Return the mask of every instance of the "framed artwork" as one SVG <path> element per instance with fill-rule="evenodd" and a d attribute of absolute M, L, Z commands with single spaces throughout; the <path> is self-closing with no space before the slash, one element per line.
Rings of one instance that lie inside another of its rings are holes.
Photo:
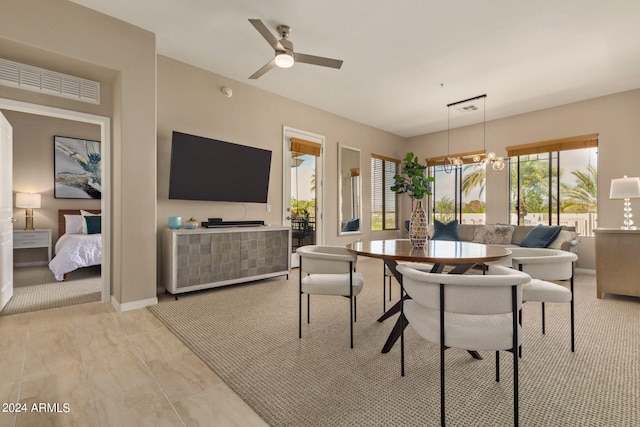
<path fill-rule="evenodd" d="M 68 199 L 101 199 L 101 149 L 100 142 L 61 136 L 54 136 L 54 197 Z"/>

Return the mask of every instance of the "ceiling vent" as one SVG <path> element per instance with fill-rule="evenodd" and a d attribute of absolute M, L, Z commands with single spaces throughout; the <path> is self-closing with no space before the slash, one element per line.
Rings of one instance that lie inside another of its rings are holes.
<path fill-rule="evenodd" d="M 65 74 L 23 64 L 0 58 L 0 84 L 4 85 L 61 97 L 96 104 L 100 104 L 100 83 L 95 81 L 88 80 Z"/>
<path fill-rule="evenodd" d="M 454 109 L 456 110 L 463 113 L 466 112 L 471 112 L 479 110 L 480 109 L 476 106 L 472 104 L 464 106 L 457 108 Z"/>

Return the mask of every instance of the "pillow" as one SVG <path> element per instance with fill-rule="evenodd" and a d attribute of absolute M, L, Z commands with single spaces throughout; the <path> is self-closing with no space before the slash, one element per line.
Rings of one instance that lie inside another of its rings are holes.
<path fill-rule="evenodd" d="M 558 236 L 561 230 L 561 226 L 549 226 L 537 225 L 527 233 L 520 245 L 521 247 L 538 248 L 547 248 Z"/>
<path fill-rule="evenodd" d="M 571 241 L 577 239 L 578 233 L 573 231 L 561 230 L 559 234 L 555 240 L 547 248 L 556 249 L 562 249 L 563 243 Z"/>
<path fill-rule="evenodd" d="M 89 216 L 84 216 L 84 220 L 87 232 L 86 234 L 101 234 L 101 215 L 87 215 Z"/>
<path fill-rule="evenodd" d="M 474 237 L 472 242 L 486 244 L 496 244 L 507 245 L 511 244 L 513 233 L 516 227 L 509 225 L 478 225 L 475 229 Z"/>
<path fill-rule="evenodd" d="M 456 220 L 446 223 L 447 224 L 434 220 L 434 232 L 432 238 L 434 240 L 459 241 L 458 226 L 458 221 Z"/>
<path fill-rule="evenodd" d="M 99 216 L 102 214 L 96 214 L 83 210 L 80 211 L 83 218 L 82 225 L 82 234 L 89 234 L 87 228 L 87 226 L 86 217 L 95 216 Z"/>
<path fill-rule="evenodd" d="M 64 214 L 65 222 L 65 234 L 83 234 L 83 215 L 70 215 Z"/>

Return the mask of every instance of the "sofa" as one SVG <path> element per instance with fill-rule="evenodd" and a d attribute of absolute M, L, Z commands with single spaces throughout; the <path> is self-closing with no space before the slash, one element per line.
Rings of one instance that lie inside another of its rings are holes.
<path fill-rule="evenodd" d="M 535 226 L 497 224 L 493 225 L 469 224 L 459 224 L 457 228 L 459 240 L 463 241 L 495 245 L 505 247 L 519 247 L 527 235 Z M 566 226 L 562 226 L 560 233 L 547 247 L 551 249 L 559 249 L 575 253 L 579 242 L 579 236 L 575 231 L 575 227 Z M 429 225 L 429 236 L 434 237 L 434 225 Z M 513 228 L 509 242 L 509 230 L 506 228 Z"/>

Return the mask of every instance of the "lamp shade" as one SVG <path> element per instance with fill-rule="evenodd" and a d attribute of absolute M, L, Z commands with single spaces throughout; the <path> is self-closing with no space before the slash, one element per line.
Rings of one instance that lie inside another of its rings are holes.
<path fill-rule="evenodd" d="M 619 199 L 636 198 L 640 198 L 640 177 L 626 177 L 616 179 L 612 179 L 611 183 L 610 192 L 610 199 Z"/>
<path fill-rule="evenodd" d="M 41 208 L 41 194 L 31 193 L 16 193 L 16 206 L 14 207 L 21 208 Z"/>

